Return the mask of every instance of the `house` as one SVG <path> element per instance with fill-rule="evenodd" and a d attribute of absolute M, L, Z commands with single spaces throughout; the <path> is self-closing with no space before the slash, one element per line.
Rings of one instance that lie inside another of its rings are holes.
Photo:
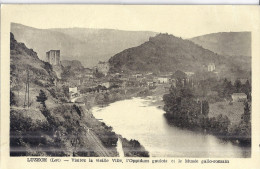
<path fill-rule="evenodd" d="M 194 75 L 196 73 L 192 72 L 183 72 L 188 76 L 186 77 L 190 77 Z"/>
<path fill-rule="evenodd" d="M 78 89 L 79 88 L 75 87 L 73 88 L 69 88 L 69 95 L 70 99 L 74 98 L 78 96 L 79 96 Z"/>
<path fill-rule="evenodd" d="M 232 97 L 233 102 L 240 102 L 248 100 L 247 99 L 247 95 L 244 93 L 234 93 L 233 92 Z"/>
<path fill-rule="evenodd" d="M 73 87 L 75 88 L 69 88 L 69 92 L 75 93 L 79 92 L 78 91 L 77 87 Z"/>
<path fill-rule="evenodd" d="M 208 70 L 209 72 L 213 72 L 215 69 L 215 64 L 214 63 L 210 63 L 208 66 Z"/>
<path fill-rule="evenodd" d="M 142 78 L 144 76 L 141 74 L 135 74 L 131 76 L 134 76 L 132 77 L 138 78 Z"/>
<path fill-rule="evenodd" d="M 158 77 L 158 83 L 162 84 L 165 83 L 169 83 L 169 78 L 167 77 Z"/>
<path fill-rule="evenodd" d="M 108 88 L 110 87 L 110 82 L 104 82 L 101 84 L 100 85 L 105 87 Z"/>

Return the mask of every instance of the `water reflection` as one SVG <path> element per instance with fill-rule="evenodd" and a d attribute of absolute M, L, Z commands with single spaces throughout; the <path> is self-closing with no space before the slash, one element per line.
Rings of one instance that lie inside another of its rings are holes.
<path fill-rule="evenodd" d="M 93 108 L 93 113 L 96 118 L 102 119 L 107 124 L 112 126 L 115 132 L 128 139 L 136 139 L 150 152 L 150 156 L 155 157 L 234 157 L 250 157 L 250 149 L 233 145 L 231 142 L 224 141 L 208 134 L 181 129 L 171 125 L 169 125 L 163 115 L 164 111 L 150 104 L 155 100 L 150 99 L 132 98 L 134 99 L 115 102 L 104 108 Z"/>

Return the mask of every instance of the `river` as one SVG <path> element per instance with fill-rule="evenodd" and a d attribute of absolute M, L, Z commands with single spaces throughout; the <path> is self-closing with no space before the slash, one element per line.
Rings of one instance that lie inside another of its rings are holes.
<path fill-rule="evenodd" d="M 241 147 L 233 144 L 230 142 L 224 141 L 212 135 L 182 129 L 168 124 L 163 115 L 165 111 L 151 104 L 156 101 L 150 97 L 145 99 L 141 98 L 135 98 L 116 102 L 102 108 L 98 107 L 93 107 L 93 114 L 96 118 L 101 119 L 108 125 L 113 127 L 114 131 L 119 134 L 128 139 L 137 139 L 145 148 L 149 152 L 151 157 L 219 157 L 228 158 L 226 157 L 239 158 L 250 157 L 250 148 Z"/>

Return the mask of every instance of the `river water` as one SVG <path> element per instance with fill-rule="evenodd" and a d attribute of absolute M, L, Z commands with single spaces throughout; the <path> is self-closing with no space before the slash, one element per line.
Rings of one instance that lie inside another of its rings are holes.
<path fill-rule="evenodd" d="M 164 111 L 151 104 L 155 101 L 151 97 L 145 99 L 139 98 L 135 98 L 128 100 L 119 101 L 111 104 L 104 108 L 96 107 L 93 108 L 93 114 L 96 118 L 101 119 L 108 125 L 113 127 L 114 131 L 119 134 L 128 139 L 137 139 L 149 152 L 151 157 L 221 157 L 225 158 L 230 157 L 237 158 L 250 157 L 250 148 L 240 147 L 229 142 L 224 141 L 215 137 L 216 136 L 211 135 L 179 128 L 168 124 L 163 115 Z"/>

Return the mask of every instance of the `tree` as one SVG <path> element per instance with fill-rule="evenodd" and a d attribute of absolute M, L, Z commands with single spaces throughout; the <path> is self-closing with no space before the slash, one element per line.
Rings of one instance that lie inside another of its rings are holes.
<path fill-rule="evenodd" d="M 46 107 L 45 101 L 47 100 L 47 97 L 44 91 L 42 90 L 40 90 L 39 96 L 35 96 L 37 97 L 37 100 L 35 100 L 44 106 L 42 107 Z"/>
<path fill-rule="evenodd" d="M 249 104 L 250 103 L 246 102 L 244 104 L 244 112 L 241 117 L 242 121 L 246 123 L 247 124 L 249 124 L 251 121 L 251 114 Z"/>
<path fill-rule="evenodd" d="M 242 84 L 240 80 L 238 79 L 237 79 L 234 84 L 234 88 L 236 93 L 240 93 L 242 90 Z"/>
<path fill-rule="evenodd" d="M 233 86 L 230 80 L 229 82 L 227 79 L 225 79 L 222 84 L 221 87 L 220 91 L 219 96 L 223 98 L 227 98 L 231 97 L 231 93 L 232 94 L 234 90 L 233 91 Z"/>
<path fill-rule="evenodd" d="M 64 94 L 68 99 L 70 97 L 69 92 L 69 87 L 64 85 L 63 84 L 62 89 Z"/>
<path fill-rule="evenodd" d="M 11 105 L 16 105 L 16 102 L 15 95 L 11 90 L 10 92 L 10 105 L 13 106 Z"/>
<path fill-rule="evenodd" d="M 241 89 L 243 93 L 244 93 L 247 95 L 247 99 L 250 101 L 251 101 L 251 83 L 250 85 L 249 81 L 248 79 L 244 85 L 242 85 L 242 89 Z"/>
<path fill-rule="evenodd" d="M 207 118 L 209 111 L 209 106 L 208 101 L 202 101 L 202 114 L 206 116 Z"/>

